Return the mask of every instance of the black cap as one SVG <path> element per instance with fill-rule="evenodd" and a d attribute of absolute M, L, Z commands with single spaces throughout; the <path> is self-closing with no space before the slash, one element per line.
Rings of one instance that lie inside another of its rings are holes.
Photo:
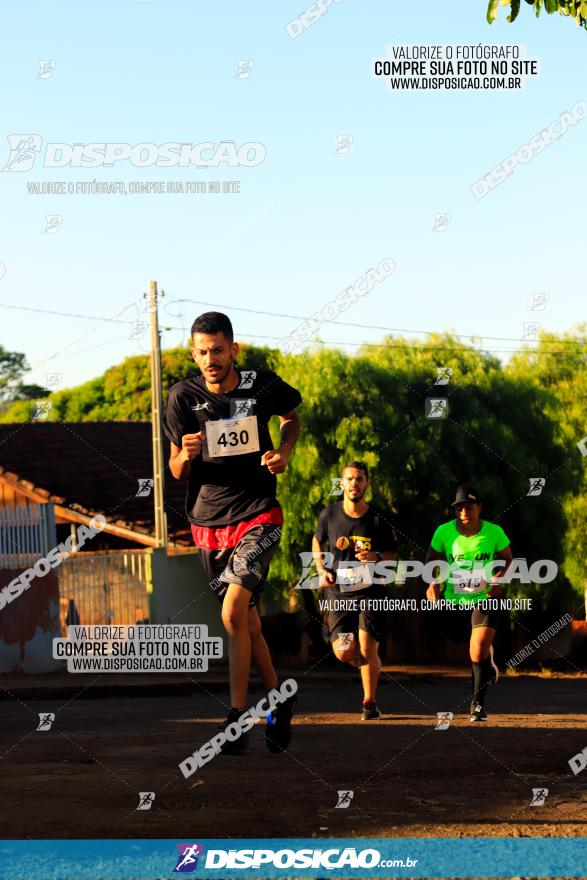
<path fill-rule="evenodd" d="M 480 496 L 476 489 L 475 489 L 469 485 L 459 485 L 456 490 L 455 501 L 450 505 L 453 506 L 463 503 L 472 503 L 476 504 L 480 503 Z"/>

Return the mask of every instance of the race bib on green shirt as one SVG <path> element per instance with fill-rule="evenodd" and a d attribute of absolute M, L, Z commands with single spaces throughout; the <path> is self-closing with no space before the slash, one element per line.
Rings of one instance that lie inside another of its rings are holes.
<path fill-rule="evenodd" d="M 430 545 L 435 551 L 444 555 L 451 568 L 445 588 L 444 598 L 460 604 L 474 604 L 486 598 L 490 589 L 488 582 L 493 576 L 494 571 L 492 563 L 497 553 L 509 546 L 509 540 L 501 527 L 495 524 L 482 520 L 479 532 L 471 536 L 461 535 L 456 526 L 456 520 L 439 525 L 434 534 Z"/>

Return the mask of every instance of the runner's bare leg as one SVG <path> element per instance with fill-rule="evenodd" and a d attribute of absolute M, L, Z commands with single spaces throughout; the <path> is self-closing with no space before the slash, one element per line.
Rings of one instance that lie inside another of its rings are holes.
<path fill-rule="evenodd" d="M 246 708 L 251 659 L 251 636 L 249 630 L 248 607 L 251 596 L 250 591 L 240 585 L 230 584 L 224 598 L 222 608 L 222 620 L 229 637 L 229 669 L 231 704 L 232 708 Z"/>
<path fill-rule="evenodd" d="M 276 687 L 278 683 L 278 677 L 271 658 L 268 646 L 262 632 L 262 624 L 256 607 L 248 608 L 248 621 L 252 650 L 252 658 L 265 687 L 269 690 Z"/>
<path fill-rule="evenodd" d="M 359 629 L 359 642 L 362 655 L 368 659 L 368 663 L 360 667 L 360 670 L 364 693 L 364 698 L 365 702 L 375 702 L 376 693 L 381 665 L 378 653 L 378 644 L 377 640 L 363 629 Z"/>
<path fill-rule="evenodd" d="M 480 663 L 487 659 L 490 653 L 490 648 L 493 642 L 496 632 L 495 628 L 489 627 L 479 626 L 472 629 L 470 640 L 470 656 L 472 661 Z"/>
<path fill-rule="evenodd" d="M 344 639 L 336 639 L 332 644 L 333 651 L 338 660 L 344 663 L 349 663 L 350 665 L 354 665 L 357 658 L 356 643 L 354 637 L 349 642 Z"/>

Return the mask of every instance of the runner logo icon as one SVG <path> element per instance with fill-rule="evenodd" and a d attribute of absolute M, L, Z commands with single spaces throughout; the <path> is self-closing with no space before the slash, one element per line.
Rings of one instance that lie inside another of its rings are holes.
<path fill-rule="evenodd" d="M 203 846 L 200 844 L 177 844 L 179 854 L 177 863 L 174 869 L 174 873 L 191 873 L 196 869 L 199 860 L 203 853 Z"/>

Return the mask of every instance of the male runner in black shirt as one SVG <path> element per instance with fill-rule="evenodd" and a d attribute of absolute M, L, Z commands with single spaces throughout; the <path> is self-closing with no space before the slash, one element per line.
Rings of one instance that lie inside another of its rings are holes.
<path fill-rule="evenodd" d="M 283 473 L 300 430 L 296 410 L 302 395 L 270 370 L 240 371 L 234 365 L 238 352 L 229 318 L 220 312 L 201 314 L 192 325 L 192 355 L 202 374 L 179 382 L 170 389 L 163 425 L 171 444 L 170 469 L 174 477 L 187 480 L 186 509 L 199 555 L 222 606 L 222 619 L 229 637 L 229 662 L 231 707 L 225 726 L 236 721 L 246 709 L 251 657 L 269 690 L 279 682 L 264 638 L 256 605 L 263 590 L 270 562 L 280 540 L 283 515 L 276 497 L 276 474 Z M 291 721 L 296 699 L 295 694 L 275 708 L 265 734 L 269 751 L 284 751 L 291 739 Z M 245 731 L 235 742 L 227 741 L 221 750 L 228 754 L 244 754 L 249 736 Z M 274 450 L 267 425 L 272 415 L 280 416 L 281 446 Z"/>
<path fill-rule="evenodd" d="M 334 653 L 338 660 L 360 668 L 364 694 L 362 720 L 373 720 L 381 717 L 375 698 L 381 663 L 378 653 L 378 641 L 382 639 L 385 612 L 377 607 L 385 593 L 379 585 L 366 585 L 363 581 L 361 569 L 356 563 L 375 563 L 379 561 L 395 559 L 397 542 L 389 519 L 374 507 L 363 500 L 369 486 L 367 465 L 359 461 L 351 461 L 342 470 L 343 500 L 332 504 L 321 511 L 312 544 L 317 569 L 325 588 L 325 598 L 328 603 L 327 623 Z M 332 555 L 332 568 L 325 567 L 322 549 L 326 543 Z M 349 561 L 355 563 L 354 567 L 348 566 Z"/>

